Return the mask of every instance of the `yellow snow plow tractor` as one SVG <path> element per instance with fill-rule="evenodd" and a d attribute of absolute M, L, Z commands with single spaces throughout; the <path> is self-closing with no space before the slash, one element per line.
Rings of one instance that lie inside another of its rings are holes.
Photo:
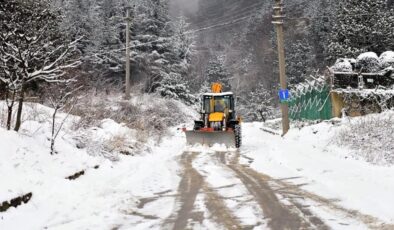
<path fill-rule="evenodd" d="M 201 114 L 201 120 L 195 121 L 193 130 L 188 130 L 184 129 L 188 145 L 192 145 L 199 144 L 211 146 L 215 144 L 223 144 L 227 147 L 234 147 L 239 148 L 241 145 L 241 117 L 236 116 L 235 107 L 235 101 L 233 93 L 229 92 L 222 92 L 222 85 L 219 83 L 212 83 L 212 93 L 206 93 L 202 95 L 202 102 L 200 114 Z"/>

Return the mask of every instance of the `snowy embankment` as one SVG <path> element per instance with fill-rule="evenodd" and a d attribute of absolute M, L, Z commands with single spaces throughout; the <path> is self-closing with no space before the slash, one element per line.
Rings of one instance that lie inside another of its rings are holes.
<path fill-rule="evenodd" d="M 53 112 L 50 108 L 37 104 L 26 103 L 22 129 L 19 133 L 0 128 L 0 205 L 4 202 L 32 192 L 32 198 L 25 204 L 21 204 L 17 208 L 11 207 L 4 212 L 0 212 L 0 229 L 32 229 L 110 229 L 121 227 L 128 229 L 134 226 L 144 225 L 144 210 L 154 216 L 149 223 L 151 227 L 162 218 L 169 216 L 174 208 L 175 200 L 172 194 L 156 202 L 151 202 L 143 208 L 137 208 L 141 203 L 140 198 L 155 197 L 162 193 L 169 193 L 176 190 L 179 182 L 178 174 L 179 166 L 173 158 L 182 153 L 184 142 L 182 134 L 174 128 L 169 131 L 167 136 L 157 145 L 153 140 L 145 143 L 144 152 L 138 151 L 138 154 L 126 155 L 113 152 L 103 151 L 103 146 L 95 148 L 95 144 L 120 142 L 109 146 L 106 144 L 104 149 L 120 146 L 134 148 L 139 134 L 137 130 L 130 129 L 109 119 L 102 120 L 97 127 L 92 127 L 85 130 L 77 128 L 79 117 L 69 116 L 55 144 L 57 154 L 50 156 L 50 120 Z M 59 124 L 67 115 L 60 113 L 56 119 Z M 81 139 L 88 142 L 81 143 Z"/>
<path fill-rule="evenodd" d="M 385 166 L 368 163 L 368 158 L 363 157 L 359 150 L 353 150 L 344 146 L 339 146 L 338 137 L 352 125 L 348 122 L 358 122 L 365 118 L 351 118 L 351 120 L 331 121 L 305 127 L 300 129 L 294 128 L 284 137 L 261 131 L 265 125 L 261 123 L 244 124 L 244 145 L 242 151 L 244 157 L 242 161 L 256 170 L 278 179 L 285 178 L 295 184 L 307 184 L 302 187 L 308 191 L 327 198 L 339 199 L 338 204 L 348 209 L 353 209 L 375 217 L 385 222 L 394 223 L 394 213 L 391 208 L 394 203 L 394 166 Z M 370 115 L 374 117 L 392 117 L 392 111 L 378 115 Z M 360 134 L 359 139 L 355 143 L 366 138 L 373 138 L 373 136 Z M 387 127 L 387 134 L 392 133 L 392 127 Z M 394 136 L 385 136 L 389 138 L 393 143 Z M 381 155 L 378 151 L 374 154 Z M 375 141 L 378 146 L 379 140 Z"/>

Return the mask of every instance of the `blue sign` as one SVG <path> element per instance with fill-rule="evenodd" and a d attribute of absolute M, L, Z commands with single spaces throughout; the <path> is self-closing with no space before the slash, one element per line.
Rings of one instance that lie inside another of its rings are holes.
<path fill-rule="evenodd" d="M 281 102 L 285 102 L 289 100 L 290 98 L 290 93 L 288 89 L 280 89 L 279 94 L 279 98 Z"/>

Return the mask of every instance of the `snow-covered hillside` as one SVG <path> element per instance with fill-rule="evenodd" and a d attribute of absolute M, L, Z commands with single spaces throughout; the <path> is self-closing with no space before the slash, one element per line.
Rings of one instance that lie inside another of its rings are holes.
<path fill-rule="evenodd" d="M 0 176 L 0 203 L 32 192 L 32 199 L 26 204 L 22 204 L 16 208 L 11 207 L 6 212 L 0 212 L 0 229 L 111 229 L 121 225 L 128 229 L 142 218 L 135 211 L 139 202 L 139 198 L 156 196 L 155 194 L 176 189 L 178 181 L 177 172 L 179 167 L 173 159 L 177 149 L 182 149 L 183 142 L 173 141 L 181 139 L 175 129 L 158 145 L 150 142 L 147 147 L 150 151 L 137 156 L 128 156 L 119 154 L 115 157 L 87 151 L 87 148 L 79 149 L 79 140 L 75 139 L 81 133 L 73 130 L 73 123 L 80 118 L 74 116 L 68 120 L 56 144 L 57 155 L 50 155 L 49 149 L 50 127 L 47 119 L 52 112 L 49 108 L 36 104 L 30 104 L 26 110 L 28 118 L 35 111 L 40 113 L 34 118 L 41 117 L 37 121 L 29 120 L 25 121 L 21 133 L 10 131 L 0 128 Z M 136 130 L 132 130 L 111 120 L 102 120 L 101 126 L 85 130 L 97 143 L 112 140 L 113 137 L 125 135 L 130 142 L 138 140 Z M 149 207 L 159 216 L 166 216 L 173 208 L 174 198 L 167 198 L 168 207 Z M 59 121 L 63 118 L 65 114 L 59 114 Z"/>

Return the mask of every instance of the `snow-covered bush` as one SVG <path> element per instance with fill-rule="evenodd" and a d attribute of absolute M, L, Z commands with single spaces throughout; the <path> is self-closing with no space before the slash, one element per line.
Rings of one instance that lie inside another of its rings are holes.
<path fill-rule="evenodd" d="M 147 138 L 153 136 L 159 137 L 166 132 L 167 128 L 187 122 L 192 121 L 194 115 L 192 110 L 181 102 L 176 100 L 163 98 L 154 94 L 134 94 L 131 101 L 125 101 L 121 99 L 121 95 L 117 94 L 103 97 L 100 94 L 96 96 L 84 96 L 75 107 L 73 114 L 82 117 L 76 125 L 76 128 L 85 127 L 83 128 L 97 127 L 101 125 L 102 120 L 109 118 L 130 128 L 140 131 L 141 141 L 146 141 Z"/>
<path fill-rule="evenodd" d="M 356 60 L 356 67 L 363 72 L 377 72 L 381 70 L 382 68 L 382 64 L 379 58 L 376 53 L 372 52 L 367 52 L 359 55 Z"/>
<path fill-rule="evenodd" d="M 392 51 L 387 51 L 383 53 L 382 53 L 379 58 L 382 64 L 383 68 L 386 68 L 392 66 L 390 67 L 394 67 L 394 52 Z"/>
<path fill-rule="evenodd" d="M 370 115 L 365 117 L 356 118 L 348 123 L 345 128 L 338 133 L 336 141 L 341 145 L 348 146 L 354 150 L 356 156 L 359 156 L 371 163 L 382 165 L 390 165 L 394 164 L 394 143 L 393 139 L 394 135 L 394 112 L 386 112 L 381 114 Z"/>
<path fill-rule="evenodd" d="M 356 61 L 355 59 L 341 58 L 335 62 L 334 66 L 331 67 L 332 70 L 336 72 L 352 72 L 353 70 L 353 65 L 354 65 Z"/>

